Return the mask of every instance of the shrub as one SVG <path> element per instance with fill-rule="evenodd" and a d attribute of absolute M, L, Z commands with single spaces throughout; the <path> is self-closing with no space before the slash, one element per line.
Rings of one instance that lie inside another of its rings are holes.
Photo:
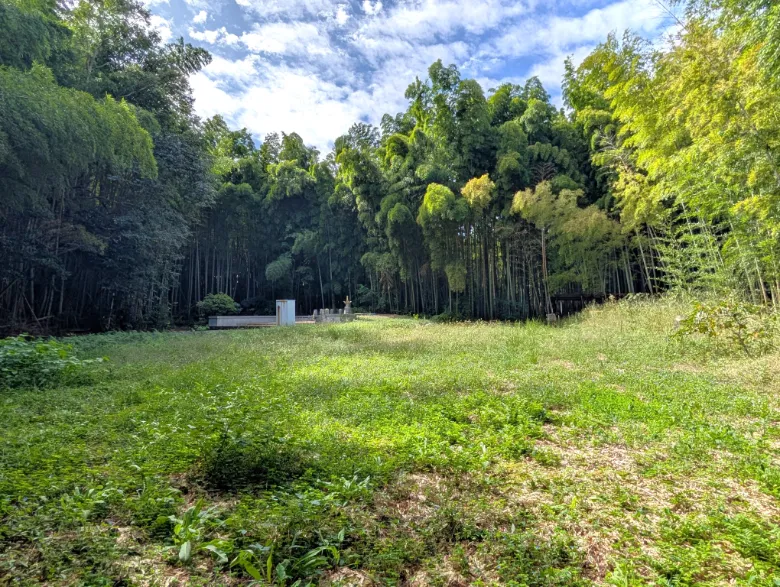
<path fill-rule="evenodd" d="M 437 323 L 451 323 L 460 322 L 464 320 L 463 316 L 457 312 L 444 311 L 443 313 L 436 315 L 431 318 L 431 321 Z"/>
<path fill-rule="evenodd" d="M 226 491 L 238 489 L 253 485 L 268 487 L 275 486 L 291 481 L 303 475 L 312 466 L 304 450 L 290 439 L 274 435 L 271 431 L 260 431 L 251 436 L 237 435 L 225 432 L 205 451 L 201 465 L 201 471 L 205 482 L 210 488 Z"/>
<path fill-rule="evenodd" d="M 680 340 L 691 335 L 701 335 L 713 342 L 716 347 L 727 352 L 738 348 L 749 357 L 771 350 L 774 346 L 775 324 L 775 316 L 765 307 L 732 299 L 726 299 L 714 303 L 696 302 L 693 310 L 688 316 L 678 319 L 678 327 L 674 336 Z"/>
<path fill-rule="evenodd" d="M 235 302 L 231 297 L 226 294 L 209 294 L 200 302 L 197 305 L 199 312 L 203 317 L 233 315 L 238 314 L 240 310 L 240 305 Z"/>
<path fill-rule="evenodd" d="M 74 356 L 72 346 L 53 339 L 36 339 L 28 335 L 25 334 L 0 340 L 0 388 L 50 387 L 74 380 L 82 373 L 87 365 L 103 361 L 103 359 L 81 360 Z"/>

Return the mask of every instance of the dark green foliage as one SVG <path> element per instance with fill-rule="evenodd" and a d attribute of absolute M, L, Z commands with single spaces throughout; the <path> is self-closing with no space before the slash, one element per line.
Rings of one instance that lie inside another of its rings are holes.
<path fill-rule="evenodd" d="M 276 436 L 270 431 L 259 430 L 249 434 L 235 434 L 225 431 L 205 450 L 201 461 L 200 470 L 205 482 L 209 487 L 220 490 L 233 490 L 253 486 L 266 488 L 272 486 L 289 482 L 301 476 L 314 465 L 306 450 L 292 438 Z"/>
<path fill-rule="evenodd" d="M 571 587 L 588 585 L 589 581 L 582 577 L 583 563 L 583 554 L 575 543 L 572 537 L 559 532 L 548 538 L 543 538 L 536 532 L 531 530 L 512 533 L 503 533 L 496 537 L 499 547 L 497 570 L 505 584 L 515 587 L 541 587 L 564 586 Z"/>
<path fill-rule="evenodd" d="M 164 539 L 170 536 L 173 531 L 174 523 L 171 518 L 176 515 L 181 499 L 180 492 L 174 488 L 163 486 L 151 479 L 144 479 L 141 490 L 134 499 L 129 499 L 125 504 L 130 511 L 133 524 L 144 530 L 151 538 Z"/>
<path fill-rule="evenodd" d="M 454 323 L 464 321 L 465 317 L 461 314 L 448 312 L 444 312 L 430 318 L 435 323 Z"/>
<path fill-rule="evenodd" d="M 525 318 L 553 311 L 549 296 L 560 291 L 634 291 L 631 253 L 624 249 L 626 242 L 617 229 L 604 239 L 601 218 L 579 206 L 599 199 L 601 188 L 588 182 L 588 146 L 575 124 L 555 108 L 538 79 L 530 79 L 523 87 L 504 84 L 486 97 L 476 80 L 462 79 L 455 65 L 445 67 L 440 61 L 430 66 L 427 81 L 417 80 L 407 88 L 408 110 L 393 118 L 383 118 L 383 134 L 375 148 L 348 135 L 336 140 L 337 180 L 354 198 L 357 215 L 366 233 L 369 252 L 361 258 L 375 308 L 437 315 L 444 309 L 473 318 Z M 598 237 L 547 242 L 543 230 L 512 213 L 512 199 L 517 192 L 547 181 L 556 195 L 567 190 L 579 193 L 572 206 L 558 213 L 558 221 L 568 234 L 595 232 Z M 479 197 L 458 197 L 473 182 L 485 183 Z"/>
<path fill-rule="evenodd" d="M 53 10 L 49 13 L 23 10 L 22 3 L 4 2 L 0 4 L 0 30 L 4 32 L 0 40 L 0 66 L 3 65 L 20 69 L 29 69 L 35 62 L 44 63 L 53 58 L 55 53 L 62 50 L 62 46 L 70 35 L 70 30 L 59 22 L 55 15 Z"/>
<path fill-rule="evenodd" d="M 192 116 L 188 77 L 209 61 L 207 52 L 181 43 L 163 45 L 148 25 L 149 13 L 135 1 L 84 2 L 61 7 L 50 3 L 3 2 L 0 6 L 0 149 L 0 222 L 3 226 L 0 253 L 0 320 L 4 329 L 43 332 L 77 328 L 96 329 L 162 327 L 170 324 L 173 304 L 171 289 L 179 272 L 183 248 L 204 207 L 213 201 L 213 181 L 197 121 Z"/>
<path fill-rule="evenodd" d="M 221 316 L 226 316 L 238 314 L 240 310 L 240 305 L 233 301 L 231 297 L 225 294 L 209 294 L 201 301 L 197 305 L 199 311 L 202 317 Z"/>
<path fill-rule="evenodd" d="M 24 334 L 16 337 L 0 339 L 0 388 L 35 388 L 52 387 L 78 381 L 88 366 L 102 361 L 102 359 L 81 360 L 74 356 L 73 347 L 53 339 L 37 339 Z"/>

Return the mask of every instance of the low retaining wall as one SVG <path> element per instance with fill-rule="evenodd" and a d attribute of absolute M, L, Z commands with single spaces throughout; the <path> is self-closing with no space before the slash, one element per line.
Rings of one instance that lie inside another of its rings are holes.
<path fill-rule="evenodd" d="M 209 318 L 209 328 L 213 329 L 226 328 L 237 328 L 261 326 L 275 326 L 278 319 L 274 316 L 215 316 Z"/>
<path fill-rule="evenodd" d="M 315 323 L 338 323 L 349 322 L 355 320 L 357 316 L 354 314 L 320 314 L 313 316 Z"/>
<path fill-rule="evenodd" d="M 240 328 L 268 326 L 294 326 L 297 320 L 295 313 L 295 300 L 276 300 L 276 316 L 217 316 L 209 317 L 209 329 Z"/>

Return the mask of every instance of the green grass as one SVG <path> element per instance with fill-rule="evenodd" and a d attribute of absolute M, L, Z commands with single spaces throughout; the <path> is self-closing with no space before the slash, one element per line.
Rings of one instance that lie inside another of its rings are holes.
<path fill-rule="evenodd" d="M 95 367 L 91 384 L 57 389 L 3 391 L 0 401 L 0 585 L 152 585 L 313 584 L 516 585 L 780 585 L 780 354 L 753 359 L 708 354 L 704 342 L 679 342 L 669 337 L 679 307 L 671 302 L 628 302 L 590 310 L 556 328 L 538 324 L 433 324 L 425 320 L 364 318 L 352 324 L 227 332 L 117 334 L 83 337 L 75 341 L 79 357 L 107 356 L 111 361 Z M 186 563 L 178 554 L 190 549 Z"/>

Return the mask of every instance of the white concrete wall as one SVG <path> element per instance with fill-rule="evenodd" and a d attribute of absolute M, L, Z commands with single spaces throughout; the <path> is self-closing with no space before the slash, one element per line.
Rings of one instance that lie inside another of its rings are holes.
<path fill-rule="evenodd" d="M 209 318 L 209 328 L 236 328 L 253 326 L 272 325 L 276 324 L 276 318 L 273 316 L 215 316 Z"/>
<path fill-rule="evenodd" d="M 276 316 L 214 316 L 209 318 L 209 328 L 235 328 L 271 325 L 292 326 L 296 324 L 295 307 L 295 300 L 277 300 L 276 305 Z"/>

